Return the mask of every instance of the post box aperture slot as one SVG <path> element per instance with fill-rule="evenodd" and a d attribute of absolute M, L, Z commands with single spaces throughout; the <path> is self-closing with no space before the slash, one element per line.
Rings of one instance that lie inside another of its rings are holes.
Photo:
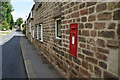
<path fill-rule="evenodd" d="M 72 28 L 70 29 L 75 30 L 77 28 Z"/>

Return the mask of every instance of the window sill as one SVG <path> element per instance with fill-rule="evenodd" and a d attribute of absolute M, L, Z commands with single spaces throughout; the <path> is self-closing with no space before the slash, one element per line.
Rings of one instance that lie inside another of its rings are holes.
<path fill-rule="evenodd" d="M 56 39 L 61 40 L 61 38 L 57 37 L 56 38 Z"/>
<path fill-rule="evenodd" d="M 40 40 L 40 42 L 43 42 L 43 40 Z"/>

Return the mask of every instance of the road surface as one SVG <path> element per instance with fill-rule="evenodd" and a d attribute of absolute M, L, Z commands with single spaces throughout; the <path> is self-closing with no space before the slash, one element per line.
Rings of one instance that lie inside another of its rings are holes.
<path fill-rule="evenodd" d="M 19 43 L 21 35 L 20 37 L 21 34 L 18 32 L 14 32 L 14 36 L 7 42 L 2 45 L 1 44 L 0 47 L 2 46 L 2 78 L 26 78 L 26 74 L 24 65 L 22 56 L 21 52 L 20 43 Z"/>

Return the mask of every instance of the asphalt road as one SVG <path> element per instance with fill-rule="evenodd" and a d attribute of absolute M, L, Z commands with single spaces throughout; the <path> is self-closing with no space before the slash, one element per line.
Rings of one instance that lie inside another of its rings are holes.
<path fill-rule="evenodd" d="M 2 45 L 2 78 L 26 78 L 25 66 L 24 65 L 22 56 L 21 51 L 20 44 L 19 40 L 20 42 L 20 36 L 17 35 L 15 36 L 7 42 L 6 43 Z"/>

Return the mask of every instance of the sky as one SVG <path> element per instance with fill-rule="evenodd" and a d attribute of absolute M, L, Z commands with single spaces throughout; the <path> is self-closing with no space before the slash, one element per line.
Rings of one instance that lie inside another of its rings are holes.
<path fill-rule="evenodd" d="M 14 21 L 16 21 L 16 19 L 18 19 L 20 17 L 24 19 L 22 20 L 26 20 L 31 10 L 34 3 L 33 0 L 12 0 L 11 3 L 13 7 L 14 11 L 12 13 Z"/>

